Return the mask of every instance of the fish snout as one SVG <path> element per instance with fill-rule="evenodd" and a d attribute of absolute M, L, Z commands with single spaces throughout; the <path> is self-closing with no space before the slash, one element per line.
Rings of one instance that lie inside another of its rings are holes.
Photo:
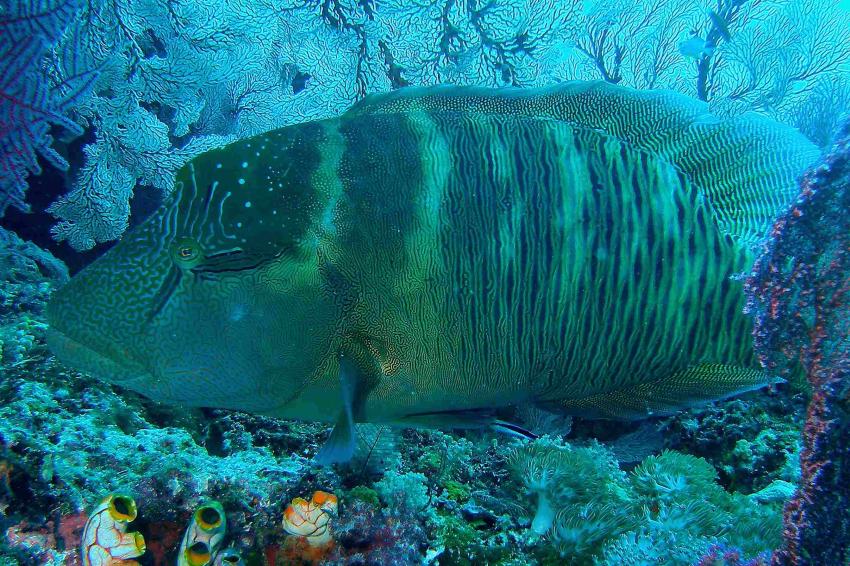
<path fill-rule="evenodd" d="M 145 367 L 139 362 L 136 348 L 140 340 L 129 340 L 126 326 L 122 326 L 120 305 L 113 304 L 109 296 L 113 289 L 101 287 L 82 273 L 54 293 L 47 305 L 46 311 L 48 323 L 47 342 L 52 352 L 64 363 L 79 370 L 110 382 L 125 385 L 132 382 L 137 382 L 149 375 Z"/>

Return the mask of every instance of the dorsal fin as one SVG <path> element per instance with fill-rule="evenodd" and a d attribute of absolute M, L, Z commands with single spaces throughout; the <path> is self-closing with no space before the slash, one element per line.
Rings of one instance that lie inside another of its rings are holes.
<path fill-rule="evenodd" d="M 614 137 L 637 148 L 660 156 L 670 163 L 699 188 L 714 212 L 718 225 L 724 232 L 749 245 L 754 245 L 764 237 L 775 218 L 789 206 L 798 192 L 797 177 L 820 156 L 817 147 L 793 128 L 754 114 L 723 120 L 711 115 L 705 103 L 672 91 L 640 91 L 604 82 L 571 81 L 540 89 L 465 87 L 446 86 L 406 88 L 383 94 L 371 95 L 353 106 L 345 116 L 353 116 L 369 113 L 390 113 L 414 111 L 527 115 L 533 117 L 555 119 L 580 128 L 592 129 Z"/>

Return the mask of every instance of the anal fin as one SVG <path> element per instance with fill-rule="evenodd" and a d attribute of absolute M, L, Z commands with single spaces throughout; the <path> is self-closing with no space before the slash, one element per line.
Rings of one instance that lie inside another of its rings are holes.
<path fill-rule="evenodd" d="M 784 381 L 761 370 L 731 365 L 706 363 L 692 366 L 686 369 L 661 378 L 579 398 L 537 402 L 541 408 L 589 418 L 600 418 L 634 420 L 655 415 L 670 415 L 680 410 L 754 390 Z"/>

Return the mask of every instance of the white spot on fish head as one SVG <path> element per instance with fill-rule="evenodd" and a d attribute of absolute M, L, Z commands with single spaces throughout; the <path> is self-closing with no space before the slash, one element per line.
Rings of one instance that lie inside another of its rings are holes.
<path fill-rule="evenodd" d="M 244 185 L 245 184 L 245 180 L 244 178 L 240 178 L 239 177 L 238 182 L 240 185 Z"/>
<path fill-rule="evenodd" d="M 246 201 L 244 204 L 245 208 L 251 208 L 252 204 L 252 202 L 250 201 Z"/>
<path fill-rule="evenodd" d="M 334 195 L 329 201 L 323 212 L 322 217 L 321 224 L 323 228 L 328 234 L 336 234 L 335 219 L 335 215 L 337 203 L 337 199 Z"/>
<path fill-rule="evenodd" d="M 241 303 L 233 304 L 229 317 L 230 321 L 235 322 L 241 321 L 247 315 L 248 309 L 246 305 Z"/>
<path fill-rule="evenodd" d="M 248 166 L 248 162 L 243 162 L 242 164 L 242 168 L 247 168 Z"/>

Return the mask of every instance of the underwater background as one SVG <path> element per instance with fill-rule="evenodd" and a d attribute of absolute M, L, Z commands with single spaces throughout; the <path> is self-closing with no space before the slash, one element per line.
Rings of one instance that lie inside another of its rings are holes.
<path fill-rule="evenodd" d="M 0 490 L 0 564 L 238 564 L 576 564 L 627 565 L 850 564 L 850 199 L 850 6 L 819 0 L 615 0 L 0 0 Z M 328 424 L 284 420 L 219 409 L 194 409 L 162 404 L 65 366 L 46 347 L 46 305 L 52 293 L 163 204 L 182 165 L 210 149 L 285 126 L 337 116 L 370 94 L 434 84 L 542 87 L 570 80 L 596 80 L 641 90 L 672 90 L 702 102 L 721 120 L 756 113 L 799 130 L 823 153 L 799 181 L 799 198 L 777 218 L 744 285 L 759 361 L 787 382 L 702 407 L 630 422 L 573 418 L 522 406 L 504 415 L 541 437 L 533 441 L 479 430 L 415 429 L 359 424 L 354 458 L 344 464 L 320 467 L 314 458 L 331 432 Z"/>

